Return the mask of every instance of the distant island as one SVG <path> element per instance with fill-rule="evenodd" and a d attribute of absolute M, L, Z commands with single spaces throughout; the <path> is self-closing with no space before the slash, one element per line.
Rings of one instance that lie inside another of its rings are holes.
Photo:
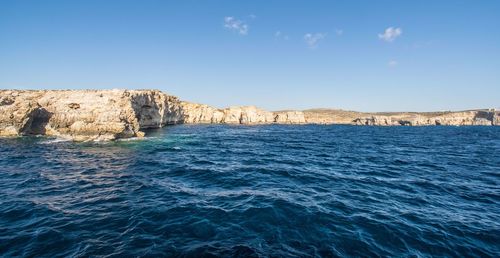
<path fill-rule="evenodd" d="M 207 123 L 218 124 L 339 124 L 389 126 L 468 125 L 500 125 L 500 112 L 493 109 L 437 112 L 383 112 L 369 113 L 329 109 L 312 109 L 300 111 L 293 110 L 279 111 L 268 111 L 252 106 L 239 106 L 220 109 L 207 105 L 182 101 L 176 97 L 157 90 L 127 90 L 116 89 L 112 90 L 0 90 L 0 136 L 46 135 L 60 137 L 78 141 L 101 141 L 144 136 L 144 129 L 162 127 L 166 125 Z"/>

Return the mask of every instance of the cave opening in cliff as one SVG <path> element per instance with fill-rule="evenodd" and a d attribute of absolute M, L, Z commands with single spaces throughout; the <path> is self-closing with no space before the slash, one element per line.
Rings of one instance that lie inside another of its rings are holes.
<path fill-rule="evenodd" d="M 30 118 L 30 122 L 26 124 L 26 127 L 22 130 L 23 134 L 30 135 L 44 135 L 46 131 L 46 128 L 45 128 L 49 121 L 51 116 L 52 116 L 52 113 L 43 108 L 39 108 L 35 110 L 31 114 Z"/>

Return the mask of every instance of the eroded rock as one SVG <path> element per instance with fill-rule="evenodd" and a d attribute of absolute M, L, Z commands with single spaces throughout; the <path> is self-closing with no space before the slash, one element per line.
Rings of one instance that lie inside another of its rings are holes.
<path fill-rule="evenodd" d="M 158 91 L 147 90 L 141 91 L 113 90 L 72 90 L 50 91 L 8 91 L 4 90 L 0 92 L 2 100 L 10 99 L 11 105 L 0 105 L 0 135 L 8 136 L 23 135 L 46 135 L 72 139 L 78 141 L 101 140 L 112 140 L 120 138 L 141 137 L 145 134 L 140 129 L 163 126 L 168 123 L 175 123 L 182 119 L 180 112 L 176 112 L 172 106 L 179 106 L 179 101 L 174 97 L 166 95 Z"/>
<path fill-rule="evenodd" d="M 0 90 L 0 136 L 44 135 L 68 138 L 78 141 L 101 140 L 112 140 L 120 138 L 140 137 L 144 136 L 144 129 L 162 127 L 169 124 L 188 123 L 265 124 L 302 124 L 306 123 L 371 125 L 378 126 L 414 126 L 437 125 L 500 125 L 500 112 L 493 110 L 475 110 L 455 112 L 441 112 L 363 113 L 351 111 L 320 109 L 301 111 L 282 111 L 270 112 L 254 106 L 236 106 L 220 109 L 207 105 L 181 101 L 177 97 L 169 95 L 157 90 L 60 90 L 56 91 L 42 90 L 29 91 L 17 90 Z"/>

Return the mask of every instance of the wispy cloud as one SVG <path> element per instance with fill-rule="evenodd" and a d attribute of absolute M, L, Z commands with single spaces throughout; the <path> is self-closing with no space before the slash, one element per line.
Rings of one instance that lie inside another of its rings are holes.
<path fill-rule="evenodd" d="M 379 39 L 383 40 L 387 42 L 391 42 L 393 41 L 400 36 L 401 36 L 402 32 L 403 32 L 401 28 L 398 28 L 390 27 L 386 29 L 385 29 L 384 33 L 380 34 L 378 34 Z"/>
<path fill-rule="evenodd" d="M 256 19 L 258 17 L 254 14 L 250 14 L 248 17 L 252 19 Z"/>
<path fill-rule="evenodd" d="M 249 26 L 245 23 L 244 22 L 233 17 L 232 17 L 229 16 L 224 18 L 224 27 L 230 30 L 238 32 L 241 35 L 247 35 L 249 30 Z"/>
<path fill-rule="evenodd" d="M 325 33 L 317 33 L 311 34 L 313 33 L 308 33 L 304 35 L 304 39 L 309 48 L 311 48 L 312 49 L 317 47 L 320 41 L 324 39 L 325 38 L 327 34 Z"/>
<path fill-rule="evenodd" d="M 335 31 L 337 35 L 338 36 L 342 36 L 344 32 L 342 29 L 336 29 Z"/>
<path fill-rule="evenodd" d="M 276 31 L 274 35 L 275 38 L 277 39 L 281 39 L 288 40 L 289 38 L 289 36 L 280 31 Z"/>
<path fill-rule="evenodd" d="M 395 60 L 391 60 L 388 62 L 388 66 L 390 67 L 394 67 L 398 66 L 398 62 Z"/>

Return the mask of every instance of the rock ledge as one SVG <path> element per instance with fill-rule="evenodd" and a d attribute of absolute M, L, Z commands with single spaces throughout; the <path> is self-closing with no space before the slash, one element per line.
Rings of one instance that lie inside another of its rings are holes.
<path fill-rule="evenodd" d="M 319 109 L 300 111 L 281 111 L 271 112 L 252 106 L 239 106 L 219 109 L 206 105 L 186 102 L 157 90 L 0 90 L 0 136 L 44 135 L 60 137 L 78 141 L 101 141 L 144 136 L 143 129 L 162 127 L 169 124 L 190 123 L 262 124 L 304 124 L 308 123 L 327 124 L 382 125 L 386 126 L 403 125 L 411 126 L 432 125 L 500 125 L 500 112 L 493 110 L 475 110 L 455 112 L 405 113 L 362 113 L 351 111 Z"/>

